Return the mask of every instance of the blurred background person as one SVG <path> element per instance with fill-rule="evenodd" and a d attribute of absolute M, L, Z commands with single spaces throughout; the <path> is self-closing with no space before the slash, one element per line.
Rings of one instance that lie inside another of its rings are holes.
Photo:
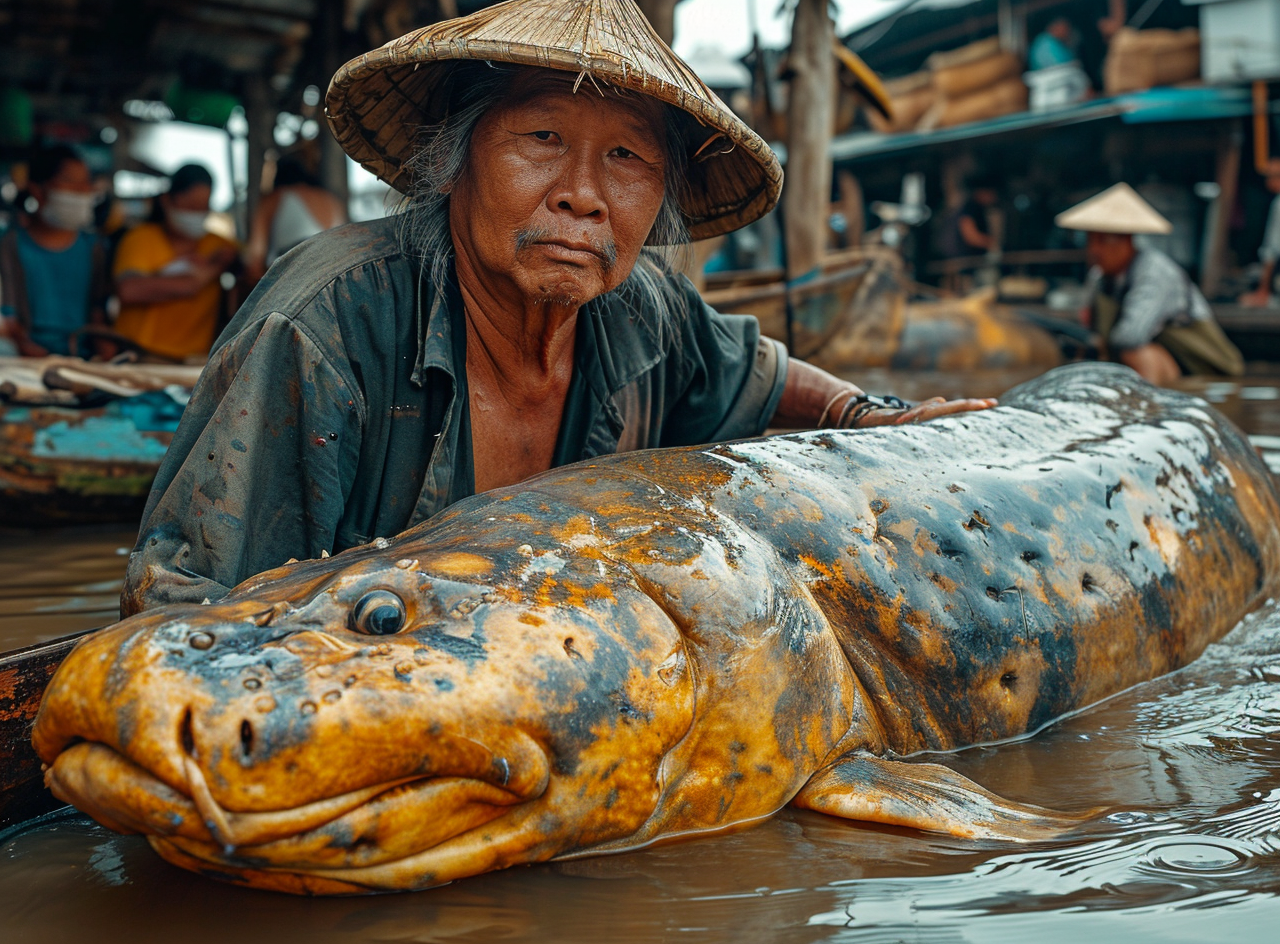
<path fill-rule="evenodd" d="M 939 248 L 945 257 L 950 258 L 985 255 L 998 252 L 1000 246 L 998 228 L 999 193 L 994 181 L 984 174 L 974 174 L 966 181 L 968 195 L 958 208 L 952 211 L 944 222 Z"/>
<path fill-rule="evenodd" d="M 1258 285 L 1254 291 L 1246 294 L 1239 299 L 1242 305 L 1259 307 L 1269 305 L 1273 295 L 1276 262 L 1280 257 L 1280 160 L 1273 159 L 1267 166 L 1265 181 L 1268 190 L 1276 196 L 1272 199 L 1262 243 L 1259 249 L 1258 256 L 1261 267 Z"/>
<path fill-rule="evenodd" d="M 1075 48 L 1078 41 L 1072 24 L 1064 17 L 1055 17 L 1033 41 L 1028 52 L 1028 69 L 1033 70 L 1040 70 L 1070 63 L 1076 60 Z"/>
<path fill-rule="evenodd" d="M 1082 320 L 1100 336 L 1102 358 L 1120 361 L 1154 384 L 1169 385 L 1185 373 L 1240 376 L 1245 368 L 1242 355 L 1213 319 L 1209 303 L 1185 271 L 1163 251 L 1135 245 L 1135 234 L 1170 234 L 1173 225 L 1125 183 L 1120 183 L 1058 215 L 1055 221 L 1060 227 L 1086 232 L 1086 256 L 1090 265 Z"/>
<path fill-rule="evenodd" d="M 326 230 L 347 222 L 347 213 L 342 201 L 323 187 L 319 179 L 309 171 L 298 157 L 290 155 L 281 158 L 277 165 L 273 190 L 260 201 L 254 216 L 245 253 L 245 274 L 250 284 L 256 283 L 275 260 L 303 241 Z"/>
<path fill-rule="evenodd" d="M 239 263 L 236 244 L 206 230 L 213 180 L 208 169 L 198 164 L 186 164 L 170 175 L 170 189 L 155 200 L 151 219 L 126 232 L 115 253 L 114 271 L 120 310 L 115 326 L 116 332 L 146 352 L 177 360 L 206 356 L 215 338 L 222 309 L 221 276 Z"/>
<path fill-rule="evenodd" d="M 89 354 L 87 342 L 72 349 L 72 337 L 88 325 L 104 325 L 108 286 L 104 245 L 91 230 L 97 198 L 87 163 L 71 147 L 59 145 L 36 150 L 28 166 L 27 194 L 34 205 L 20 215 L 17 224 L 0 238 L 0 333 L 6 336 L 19 354 L 26 356 Z"/>

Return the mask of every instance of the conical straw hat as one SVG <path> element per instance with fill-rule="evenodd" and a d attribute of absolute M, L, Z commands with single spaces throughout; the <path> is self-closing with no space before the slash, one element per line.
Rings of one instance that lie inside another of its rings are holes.
<path fill-rule="evenodd" d="M 345 64 L 335 75 L 327 92 L 326 111 L 335 138 L 354 160 L 396 189 L 406 192 L 412 184 L 411 160 L 419 127 L 441 121 L 446 104 L 439 90 L 451 60 L 484 60 L 558 69 L 652 96 L 691 115 L 684 143 L 688 159 L 687 192 L 681 203 L 691 238 L 700 239 L 732 231 L 761 217 L 777 203 L 783 174 L 775 154 L 659 38 L 633 0 L 510 0 L 473 14 L 421 28 Z"/>
<path fill-rule="evenodd" d="M 1056 225 L 1064 228 L 1092 232 L 1131 234 L 1169 234 L 1172 230 L 1172 224 L 1160 214 L 1127 184 L 1121 182 L 1055 217 Z"/>

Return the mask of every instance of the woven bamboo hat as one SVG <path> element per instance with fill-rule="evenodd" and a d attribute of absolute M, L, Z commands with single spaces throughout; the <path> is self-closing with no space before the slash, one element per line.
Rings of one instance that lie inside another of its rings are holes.
<path fill-rule="evenodd" d="M 438 23 L 410 33 L 347 63 L 335 75 L 327 92 L 326 111 L 335 138 L 354 160 L 396 189 L 405 192 L 412 184 L 411 160 L 419 127 L 441 121 L 447 107 L 446 76 L 453 61 L 485 60 L 561 70 L 651 96 L 690 115 L 684 137 L 688 167 L 686 195 L 681 201 L 691 239 L 700 239 L 732 231 L 765 215 L 778 200 L 783 174 L 777 158 L 764 141 L 742 122 L 657 35 L 633 0 L 510 0 L 468 16 Z"/>
<path fill-rule="evenodd" d="M 1055 217 L 1056 225 L 1064 228 L 1091 232 L 1129 234 L 1169 234 L 1172 230 L 1172 224 L 1159 213 L 1126 183 L 1119 183 Z"/>

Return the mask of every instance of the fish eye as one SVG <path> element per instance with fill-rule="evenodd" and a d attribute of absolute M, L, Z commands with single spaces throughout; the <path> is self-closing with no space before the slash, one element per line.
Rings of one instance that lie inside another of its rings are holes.
<path fill-rule="evenodd" d="M 351 628 L 357 632 L 369 635 L 390 635 L 398 633 L 404 627 L 406 620 L 405 605 L 398 595 L 388 590 L 376 590 L 363 595 L 352 609 L 350 619 Z"/>

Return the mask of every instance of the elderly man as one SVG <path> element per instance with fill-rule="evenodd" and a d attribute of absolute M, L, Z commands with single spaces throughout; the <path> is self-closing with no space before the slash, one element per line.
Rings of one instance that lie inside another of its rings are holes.
<path fill-rule="evenodd" d="M 1119 360 L 1153 383 L 1168 385 L 1186 373 L 1237 375 L 1243 373 L 1243 358 L 1213 319 L 1208 302 L 1183 269 L 1167 255 L 1155 249 L 1136 247 L 1135 234 L 1168 234 L 1173 226 L 1127 184 L 1119 183 L 1057 216 L 1059 227 L 1087 232 L 1086 253 L 1090 265 L 1082 320 L 1100 335 L 1104 357 Z"/>
<path fill-rule="evenodd" d="M 782 176 L 773 154 L 659 40 L 631 1 L 519 0 L 418 31 L 348 64 L 334 78 L 326 105 L 335 136 L 355 159 L 409 196 L 406 211 L 388 220 L 339 228 L 310 240 L 273 266 L 218 342 L 156 481 L 128 571 L 122 608 L 127 614 L 162 602 L 219 597 L 238 581 L 292 558 L 313 558 L 401 531 L 474 492 L 515 483 L 554 466 L 627 449 L 699 443 L 760 434 L 769 426 L 860 426 L 912 421 L 993 405 L 989 400 L 934 401 L 900 410 L 787 356 L 777 343 L 761 338 L 755 319 L 717 314 L 651 249 L 732 230 L 765 214 L 777 199 Z"/>

